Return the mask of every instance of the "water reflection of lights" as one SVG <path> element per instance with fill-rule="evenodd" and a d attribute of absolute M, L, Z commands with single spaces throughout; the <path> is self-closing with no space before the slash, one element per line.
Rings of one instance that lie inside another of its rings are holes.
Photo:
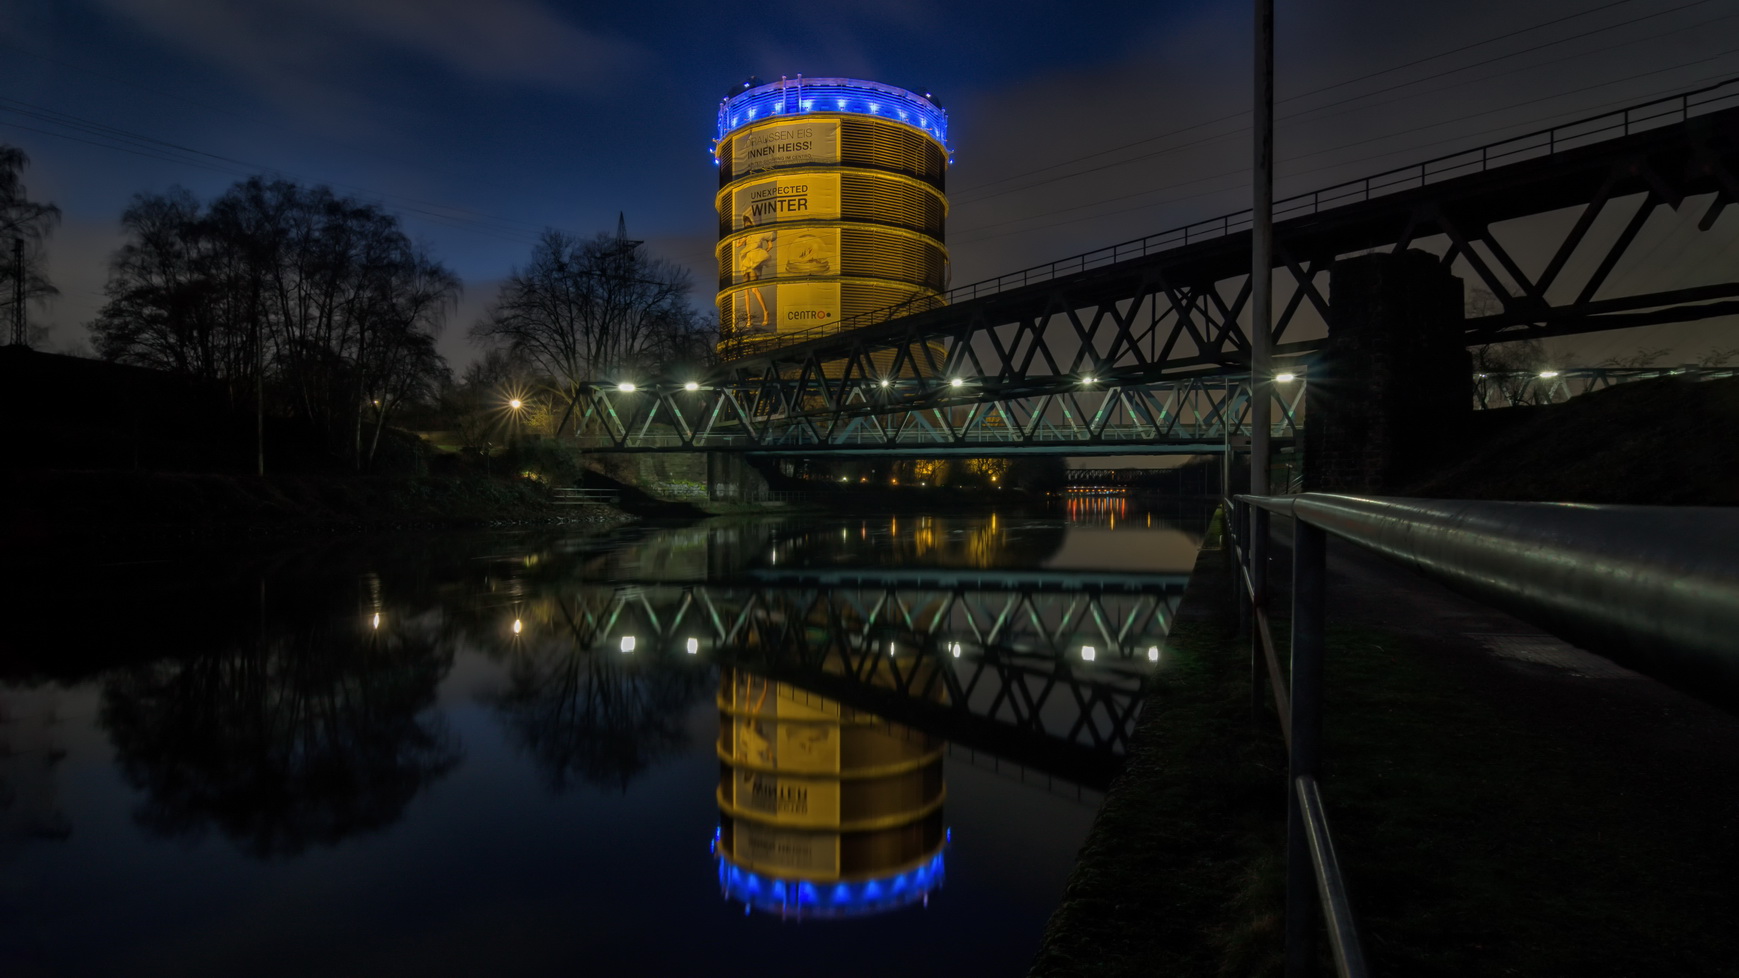
<path fill-rule="evenodd" d="M 833 918 L 876 914 L 919 903 L 927 904 L 929 893 L 945 882 L 944 853 L 939 852 L 916 868 L 891 875 L 850 882 L 817 883 L 803 880 L 784 880 L 742 869 L 722 859 L 718 860 L 718 877 L 725 897 L 743 903 L 746 912 L 756 909 L 786 917 Z M 719 836 L 715 834 L 714 847 L 716 852 Z"/>

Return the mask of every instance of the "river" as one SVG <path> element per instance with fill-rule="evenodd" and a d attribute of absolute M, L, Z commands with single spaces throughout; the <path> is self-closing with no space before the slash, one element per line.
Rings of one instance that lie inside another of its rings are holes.
<path fill-rule="evenodd" d="M 112 547 L 34 557 L 28 582 L 13 587 L 0 643 L 0 975 L 49 975 L 937 975 L 1024 974 L 1127 740 L 1201 534 L 1199 509 L 1095 496 L 1046 514 L 766 518 L 608 531 L 414 534 L 194 547 Z"/>

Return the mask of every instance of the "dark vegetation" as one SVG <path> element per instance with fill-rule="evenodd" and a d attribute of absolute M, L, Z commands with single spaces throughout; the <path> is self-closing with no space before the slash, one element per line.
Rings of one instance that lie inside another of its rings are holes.
<path fill-rule="evenodd" d="M 1437 473 L 1409 488 L 1408 496 L 1662 505 L 1739 505 L 1739 377 L 1696 382 L 1667 377 L 1621 384 L 1555 404 L 1476 412 L 1469 445 L 1445 460 Z"/>
<path fill-rule="evenodd" d="M 1739 735 L 1728 717 L 1658 687 L 1621 680 L 1589 681 L 1541 666 L 1517 667 L 1423 629 L 1362 624 L 1342 606 L 1343 622 L 1328 632 L 1324 794 L 1374 975 L 1686 976 L 1739 974 L 1734 874 L 1739 868 Z M 1134 738 L 1127 767 L 1102 808 L 1031 972 L 1035 975 L 1279 975 L 1283 943 L 1285 753 L 1271 709 L 1259 725 L 1250 719 L 1248 639 L 1236 637 L 1224 554 L 1209 537 Z M 1288 628 L 1282 611 L 1275 639 L 1284 649 Z M 1317 974 L 1333 973 L 1321 943 Z"/>

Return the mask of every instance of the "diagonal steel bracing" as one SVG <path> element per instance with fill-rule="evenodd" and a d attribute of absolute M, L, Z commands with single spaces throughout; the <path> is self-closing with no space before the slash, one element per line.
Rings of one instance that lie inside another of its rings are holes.
<path fill-rule="evenodd" d="M 1181 414 L 1226 419 L 1242 388 L 1225 379 L 1217 395 L 1187 385 L 1204 377 L 1248 374 L 1248 212 L 1240 212 L 952 290 L 945 308 L 788 336 L 710 369 L 699 397 L 644 393 L 629 401 L 606 389 L 589 393 L 581 416 L 587 445 L 625 450 L 677 448 L 777 452 L 1051 452 L 1208 451 L 1229 432 L 1211 422 L 1159 424 L 1148 403 L 1182 397 Z M 1337 257 L 1366 251 L 1423 248 L 1495 299 L 1496 310 L 1466 321 L 1468 343 L 1574 333 L 1739 314 L 1739 264 L 1725 259 L 1713 230 L 1728 203 L 1739 196 L 1739 83 L 1728 83 L 1598 116 L 1277 202 L 1274 348 L 1282 363 L 1318 347 L 1333 303 L 1328 277 Z M 1679 262 L 1707 268 L 1704 281 L 1680 285 L 1646 267 L 1648 229 L 1666 214 L 1696 215 L 1693 246 L 1707 250 Z M 1289 419 L 1276 428 L 1277 437 L 1293 433 Z"/>

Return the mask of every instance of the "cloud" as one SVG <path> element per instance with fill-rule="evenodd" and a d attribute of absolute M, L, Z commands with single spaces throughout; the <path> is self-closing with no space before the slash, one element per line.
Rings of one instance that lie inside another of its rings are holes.
<path fill-rule="evenodd" d="M 469 78 L 581 91 L 647 63 L 650 54 L 632 41 L 587 30 L 560 17 L 536 0 L 316 0 L 262 0 L 241 4 L 219 0 L 95 0 L 149 32 L 252 79 L 275 98 L 295 102 L 313 95 L 331 96 L 335 78 L 356 77 L 379 59 L 382 48 L 394 49 Z"/>

